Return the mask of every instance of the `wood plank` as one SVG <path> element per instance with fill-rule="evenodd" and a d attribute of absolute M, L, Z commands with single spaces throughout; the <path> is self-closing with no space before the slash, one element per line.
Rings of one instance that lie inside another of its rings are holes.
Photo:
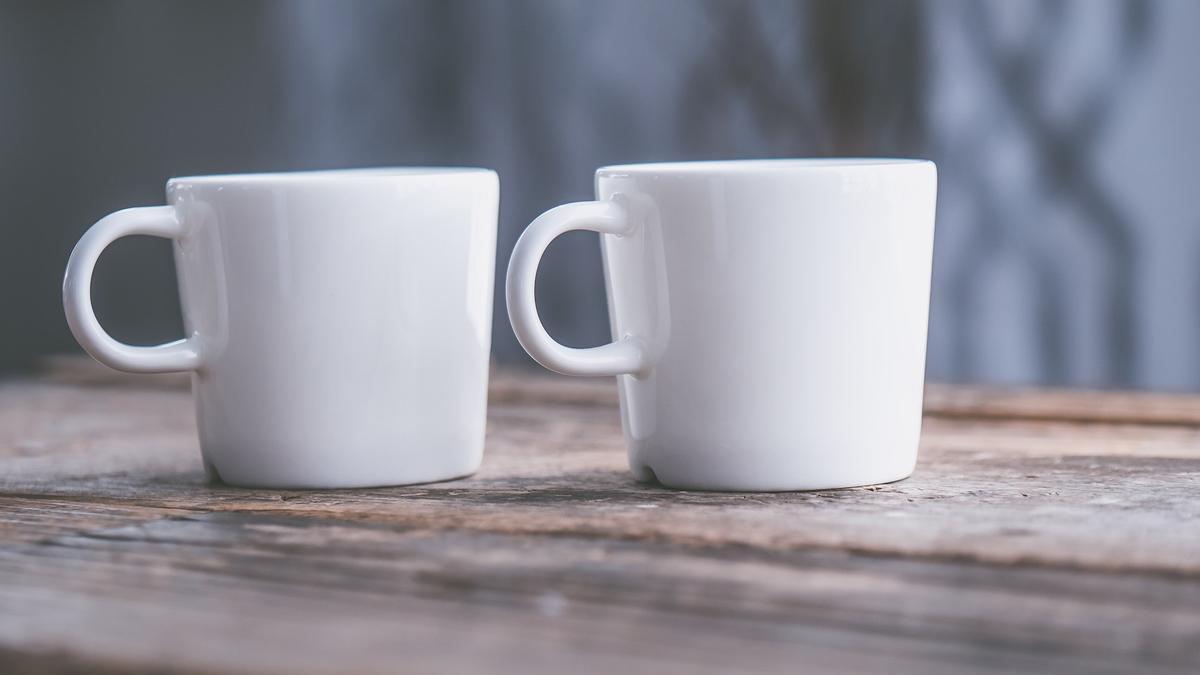
<path fill-rule="evenodd" d="M 15 497 L 49 496 L 101 503 L 172 509 L 279 512 L 433 527 L 462 527 L 510 533 L 590 533 L 596 536 L 704 542 L 783 549 L 820 547 L 876 554 L 1180 574 L 1200 573 L 1200 453 L 1200 438 L 1193 429 L 1143 426 L 1136 437 L 1115 443 L 1111 428 L 1083 436 L 1023 423 L 974 421 L 969 429 L 930 423 L 916 476 L 892 485 L 837 491 L 764 495 L 677 492 L 634 483 L 627 472 L 616 410 L 572 405 L 493 405 L 484 469 L 468 480 L 424 486 L 376 490 L 296 492 L 243 490 L 204 484 L 187 392 L 119 389 L 102 392 L 52 385 L 0 385 L 0 430 L 12 428 L 4 416 L 23 419 L 22 438 L 39 438 L 35 453 L 8 436 L 0 436 L 0 494 Z M 69 431 L 63 431 L 60 410 L 73 410 Z"/>
<path fill-rule="evenodd" d="M 95 503 L 87 500 L 61 499 L 39 495 L 34 497 L 0 496 L 0 545 L 40 542 L 75 533 L 149 522 L 169 516 L 186 516 L 190 511 L 132 505 Z"/>
<path fill-rule="evenodd" d="M 1018 389 L 940 384 L 927 386 L 925 401 L 926 412 L 940 417 L 1049 420 L 1122 424 L 1200 426 L 1200 395 L 1151 392 L 1051 389 Z"/>
<path fill-rule="evenodd" d="M 973 389 L 931 389 L 918 473 L 911 479 L 885 486 L 809 493 L 731 494 L 674 491 L 635 483 L 628 475 L 612 383 L 498 371 L 494 378 L 484 469 L 465 481 L 387 489 L 330 491 L 243 490 L 204 482 L 186 381 L 108 376 L 68 363 L 49 377 L 0 381 L 0 670 L 147 672 L 458 672 L 483 669 L 537 672 L 793 672 L 797 666 L 846 672 L 1193 672 L 1200 667 L 1200 432 L 1180 409 L 1167 414 L 1142 395 L 1023 392 L 984 395 Z M 1117 420 L 1080 413 L 1125 399 L 1134 401 Z"/>
<path fill-rule="evenodd" d="M 798 664 L 841 672 L 1128 672 L 1183 672 L 1200 658 L 1200 586 L 1169 577 L 1131 576 L 1117 582 L 1111 575 L 923 561 L 808 550 L 783 552 L 577 536 L 531 536 L 238 514 L 200 514 L 76 535 L 0 553 L 0 643 L 35 633 L 44 648 L 93 655 L 99 662 L 151 668 L 169 654 L 172 665 L 196 671 L 287 672 L 383 672 L 460 672 L 477 670 L 539 672 L 793 672 Z"/>

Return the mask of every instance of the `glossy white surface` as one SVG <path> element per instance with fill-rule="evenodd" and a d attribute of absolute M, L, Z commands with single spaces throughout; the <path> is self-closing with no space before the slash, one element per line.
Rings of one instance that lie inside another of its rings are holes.
<path fill-rule="evenodd" d="M 510 260 L 507 294 L 510 319 L 523 346 L 544 366 L 569 375 L 617 374 L 631 469 L 636 477 L 682 488 L 724 490 L 809 490 L 889 482 L 912 474 L 920 432 L 937 171 L 927 160 L 854 160 L 708 162 L 607 167 L 596 172 L 597 200 L 552 209 L 530 225 Z M 578 351 L 556 344 L 540 326 L 531 285 L 540 257 L 552 237 L 571 228 L 600 231 L 614 344 Z"/>
<path fill-rule="evenodd" d="M 82 238 L 72 255 L 63 286 L 67 318 L 77 339 L 96 359 L 115 368 L 138 372 L 192 370 L 202 453 L 208 470 L 230 484 L 283 487 L 348 487 L 420 483 L 469 475 L 479 467 L 484 439 L 498 193 L 497 175 L 488 170 L 412 168 L 175 178 L 167 184 L 167 206 L 123 210 L 100 221 Z M 118 237 L 138 233 L 173 238 L 187 338 L 160 347 L 133 347 L 113 341 L 97 323 L 89 300 L 91 271 L 103 247 Z"/>

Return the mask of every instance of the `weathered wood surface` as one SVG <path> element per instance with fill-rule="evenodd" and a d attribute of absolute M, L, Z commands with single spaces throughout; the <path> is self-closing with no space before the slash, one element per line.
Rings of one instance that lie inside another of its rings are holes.
<path fill-rule="evenodd" d="M 930 387 L 919 471 L 909 480 L 872 488 L 794 494 L 722 494 L 672 491 L 634 483 L 627 473 L 612 382 L 500 371 L 494 376 L 488 446 L 482 471 L 468 480 L 405 488 L 312 492 L 237 489 L 205 483 L 197 452 L 190 397 L 181 379 L 119 376 L 69 360 L 55 364 L 41 377 L 0 381 L 0 672 L 171 672 L 308 673 L 349 672 L 853 672 L 1196 672 L 1200 667 L 1200 396 Z"/>

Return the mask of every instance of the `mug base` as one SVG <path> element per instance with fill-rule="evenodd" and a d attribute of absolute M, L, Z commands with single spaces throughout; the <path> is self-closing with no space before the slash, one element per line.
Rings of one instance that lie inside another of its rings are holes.
<path fill-rule="evenodd" d="M 810 475 L 791 479 L 773 474 L 765 474 L 760 477 L 738 476 L 703 476 L 690 472 L 676 472 L 664 467 L 655 468 L 648 465 L 631 465 L 631 471 L 638 482 L 657 485 L 671 489 L 685 491 L 731 492 L 803 492 L 842 489 L 892 483 L 907 479 L 912 475 L 915 467 L 910 466 L 901 470 L 880 471 L 853 475 Z"/>
<path fill-rule="evenodd" d="M 305 490 L 357 489 L 399 487 L 438 483 L 468 478 L 478 471 L 478 465 L 464 469 L 438 472 L 409 473 L 387 477 L 378 475 L 359 477 L 348 476 L 335 478 L 329 476 L 313 477 L 291 476 L 259 476 L 223 473 L 210 461 L 204 459 L 204 468 L 207 479 L 211 484 L 229 487 L 259 489 Z"/>

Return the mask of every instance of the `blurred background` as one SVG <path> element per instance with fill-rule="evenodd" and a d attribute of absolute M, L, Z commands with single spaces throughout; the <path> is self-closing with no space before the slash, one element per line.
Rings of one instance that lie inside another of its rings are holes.
<path fill-rule="evenodd" d="M 1001 1 L 691 0 L 133 1 L 0 1 L 0 369 L 28 368 L 43 354 L 77 351 L 61 312 L 60 278 L 73 243 L 95 220 L 120 207 L 162 204 L 165 179 L 186 174 L 385 165 L 477 165 L 497 169 L 502 184 L 497 290 L 513 243 L 528 221 L 553 204 L 591 198 L 592 170 L 604 164 L 664 160 L 861 155 L 927 157 L 939 163 L 940 186 L 928 370 L 932 380 L 1200 390 L 1200 209 L 1196 205 L 1200 147 L 1200 3 L 1193 0 Z M 181 330 L 169 243 L 134 237 L 115 244 L 96 271 L 95 302 L 106 327 L 121 340 L 145 344 L 176 338 Z M 581 347 L 606 341 L 608 330 L 596 236 L 577 232 L 556 242 L 542 267 L 539 291 L 545 322 L 562 342 Z M 527 363 L 510 330 L 498 292 L 493 343 L 498 361 Z"/>

